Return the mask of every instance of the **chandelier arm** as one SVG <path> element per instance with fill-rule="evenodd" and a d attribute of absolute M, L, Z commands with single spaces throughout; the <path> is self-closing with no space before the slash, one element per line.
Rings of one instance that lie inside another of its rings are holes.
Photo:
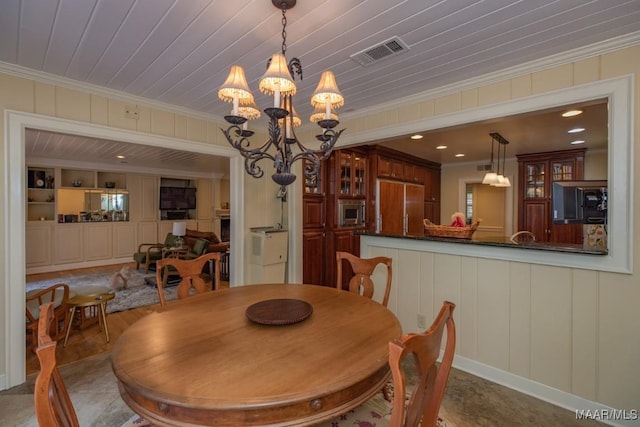
<path fill-rule="evenodd" d="M 269 158 L 273 160 L 275 158 L 267 152 L 271 145 L 276 145 L 271 138 L 264 143 L 261 147 L 252 149 L 244 148 L 251 146 L 248 137 L 243 136 L 243 131 L 238 125 L 231 125 L 226 130 L 222 129 L 221 130 L 232 147 L 239 151 L 240 154 L 244 157 L 254 157 L 258 154 L 263 154 L 263 158 Z M 234 133 L 240 138 L 235 139 L 230 135 Z"/>
<path fill-rule="evenodd" d="M 295 81 L 295 74 L 299 75 L 301 81 L 303 80 L 302 67 L 301 61 L 296 56 L 289 61 L 288 66 L 289 71 L 291 75 L 294 79 Z"/>
<path fill-rule="evenodd" d="M 265 158 L 275 161 L 275 157 L 268 152 L 271 145 L 274 145 L 272 140 L 270 139 L 266 142 L 260 148 L 248 149 L 250 145 L 248 138 L 244 136 L 241 128 L 237 125 L 231 125 L 226 130 L 222 129 L 221 130 L 230 145 L 238 151 L 245 159 L 245 169 L 247 173 L 256 178 L 261 178 L 264 174 L 264 172 L 257 162 Z M 235 134 L 236 138 L 231 135 Z"/>
<path fill-rule="evenodd" d="M 343 129 L 338 132 L 331 131 L 332 135 L 330 136 L 328 140 L 322 142 L 320 148 L 316 150 L 310 149 L 306 147 L 300 142 L 296 139 L 295 143 L 301 151 L 295 155 L 291 159 L 291 164 L 298 160 L 302 158 L 311 159 L 311 156 L 318 159 L 318 161 L 326 160 L 330 156 L 334 146 L 344 129 Z"/>

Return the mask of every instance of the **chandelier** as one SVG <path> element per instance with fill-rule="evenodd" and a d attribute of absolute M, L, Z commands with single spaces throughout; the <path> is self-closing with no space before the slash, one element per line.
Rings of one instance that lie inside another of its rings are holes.
<path fill-rule="evenodd" d="M 489 133 L 492 139 L 491 144 L 492 144 L 491 155 L 491 171 L 485 174 L 482 183 L 484 184 L 488 184 L 495 187 L 510 187 L 511 185 L 509 178 L 504 176 L 505 163 L 506 159 L 506 146 L 510 143 L 497 132 Z M 497 167 L 494 171 L 494 142 L 498 143 Z M 502 175 L 500 172 L 500 157 L 501 147 L 503 147 L 502 152 Z"/>
<path fill-rule="evenodd" d="M 327 159 L 343 130 L 335 131 L 334 128 L 339 124 L 338 116 L 332 111 L 344 105 L 344 98 L 338 88 L 334 74 L 330 71 L 323 71 L 319 82 L 311 98 L 311 104 L 316 108 L 310 119 L 323 130 L 315 137 L 320 141 L 316 150 L 302 144 L 295 135 L 294 128 L 302 124 L 293 107 L 293 97 L 297 89 L 294 81 L 296 73 L 302 81 L 302 66 L 298 58 L 292 58 L 288 63 L 286 57 L 286 11 L 294 7 L 297 0 L 272 0 L 273 5 L 282 10 L 282 46 L 281 53 L 276 53 L 267 61 L 267 69 L 259 82 L 259 90 L 263 93 L 273 96 L 273 106 L 263 110 L 269 119 L 267 141 L 259 147 L 251 148 L 249 138 L 255 133 L 247 129 L 247 121 L 259 118 L 260 114 L 246 80 L 244 69 L 238 65 L 233 65 L 227 78 L 218 91 L 218 96 L 222 100 L 233 104 L 231 114 L 224 117 L 230 125 L 226 130 L 221 129 L 227 140 L 245 159 L 245 169 L 248 174 L 256 178 L 261 178 L 265 173 L 257 163 L 263 159 L 270 159 L 273 163 L 276 171 L 272 176 L 273 181 L 283 187 L 293 183 L 297 176 L 291 172 L 292 165 L 296 160 L 305 159 L 304 175 L 308 180 L 317 177 L 321 161 Z"/>

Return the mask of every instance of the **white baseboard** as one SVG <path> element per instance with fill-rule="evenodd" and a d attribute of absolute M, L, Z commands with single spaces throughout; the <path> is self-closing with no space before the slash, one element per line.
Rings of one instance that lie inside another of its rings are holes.
<path fill-rule="evenodd" d="M 50 272 L 67 270 L 93 267 L 135 262 L 131 256 L 124 258 L 111 258 L 103 260 L 90 261 L 73 263 L 52 265 L 37 267 L 26 268 L 26 274 L 46 273 Z"/>
<path fill-rule="evenodd" d="M 0 390 L 4 390 L 7 388 L 6 383 L 6 375 L 4 374 L 0 374 Z"/>
<path fill-rule="evenodd" d="M 565 392 L 537 382 L 458 355 L 454 356 L 453 367 L 531 396 L 576 413 L 577 410 L 587 410 L 591 413 L 606 414 L 620 413 L 620 410 Z M 605 415 L 595 420 L 612 426 L 637 427 L 640 423 L 638 412 L 630 412 L 639 408 L 627 408 L 626 416 L 634 420 L 615 420 Z"/>

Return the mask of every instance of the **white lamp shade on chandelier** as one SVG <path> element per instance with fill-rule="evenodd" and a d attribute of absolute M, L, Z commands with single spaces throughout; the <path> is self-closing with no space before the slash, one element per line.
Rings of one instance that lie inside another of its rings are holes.
<path fill-rule="evenodd" d="M 287 61 L 285 55 L 281 53 L 275 53 L 272 56 L 267 70 L 260 80 L 259 83 L 259 91 L 268 95 L 273 95 L 278 94 L 278 98 L 283 95 L 295 95 L 297 88 L 290 74 Z M 279 107 L 280 102 L 279 98 L 277 105 L 274 100 L 274 107 Z"/>
<path fill-rule="evenodd" d="M 316 123 L 327 118 L 326 115 L 326 108 L 324 104 L 318 104 L 315 108 L 313 112 L 310 117 L 310 122 Z M 329 119 L 334 120 L 339 120 L 339 116 L 335 112 L 331 111 Z"/>
<path fill-rule="evenodd" d="M 261 115 L 261 113 L 255 102 L 253 95 L 250 96 L 250 101 L 243 105 L 240 105 L 236 114 L 249 120 L 253 120 L 259 118 Z M 230 112 L 233 113 L 233 110 Z"/>
<path fill-rule="evenodd" d="M 245 75 L 244 69 L 239 65 L 232 66 L 229 74 L 226 80 L 219 90 L 218 93 L 219 98 L 224 101 L 233 103 L 232 113 L 237 116 L 239 105 L 245 105 L 253 102 L 253 96 L 248 86 Z"/>
<path fill-rule="evenodd" d="M 329 71 L 324 71 L 321 76 L 320 80 L 311 98 L 311 104 L 315 107 L 323 106 L 325 109 L 325 119 L 330 119 L 332 109 L 337 109 L 343 106 L 344 102 L 344 98 L 342 94 L 339 90 L 333 72 Z"/>

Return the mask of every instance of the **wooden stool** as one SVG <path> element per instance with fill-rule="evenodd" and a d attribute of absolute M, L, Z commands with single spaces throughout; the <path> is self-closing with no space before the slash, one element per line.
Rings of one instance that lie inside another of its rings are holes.
<path fill-rule="evenodd" d="M 99 326 L 104 332 L 107 344 L 110 341 L 109 336 L 108 327 L 106 319 L 106 306 L 108 301 L 113 299 L 115 295 L 111 293 L 101 293 L 103 294 L 85 295 L 77 295 L 71 298 L 67 302 L 70 308 L 70 319 L 68 324 L 63 347 L 66 347 L 74 316 L 79 307 L 83 313 L 86 308 L 88 308 L 90 312 L 99 311 L 97 314 Z"/>

